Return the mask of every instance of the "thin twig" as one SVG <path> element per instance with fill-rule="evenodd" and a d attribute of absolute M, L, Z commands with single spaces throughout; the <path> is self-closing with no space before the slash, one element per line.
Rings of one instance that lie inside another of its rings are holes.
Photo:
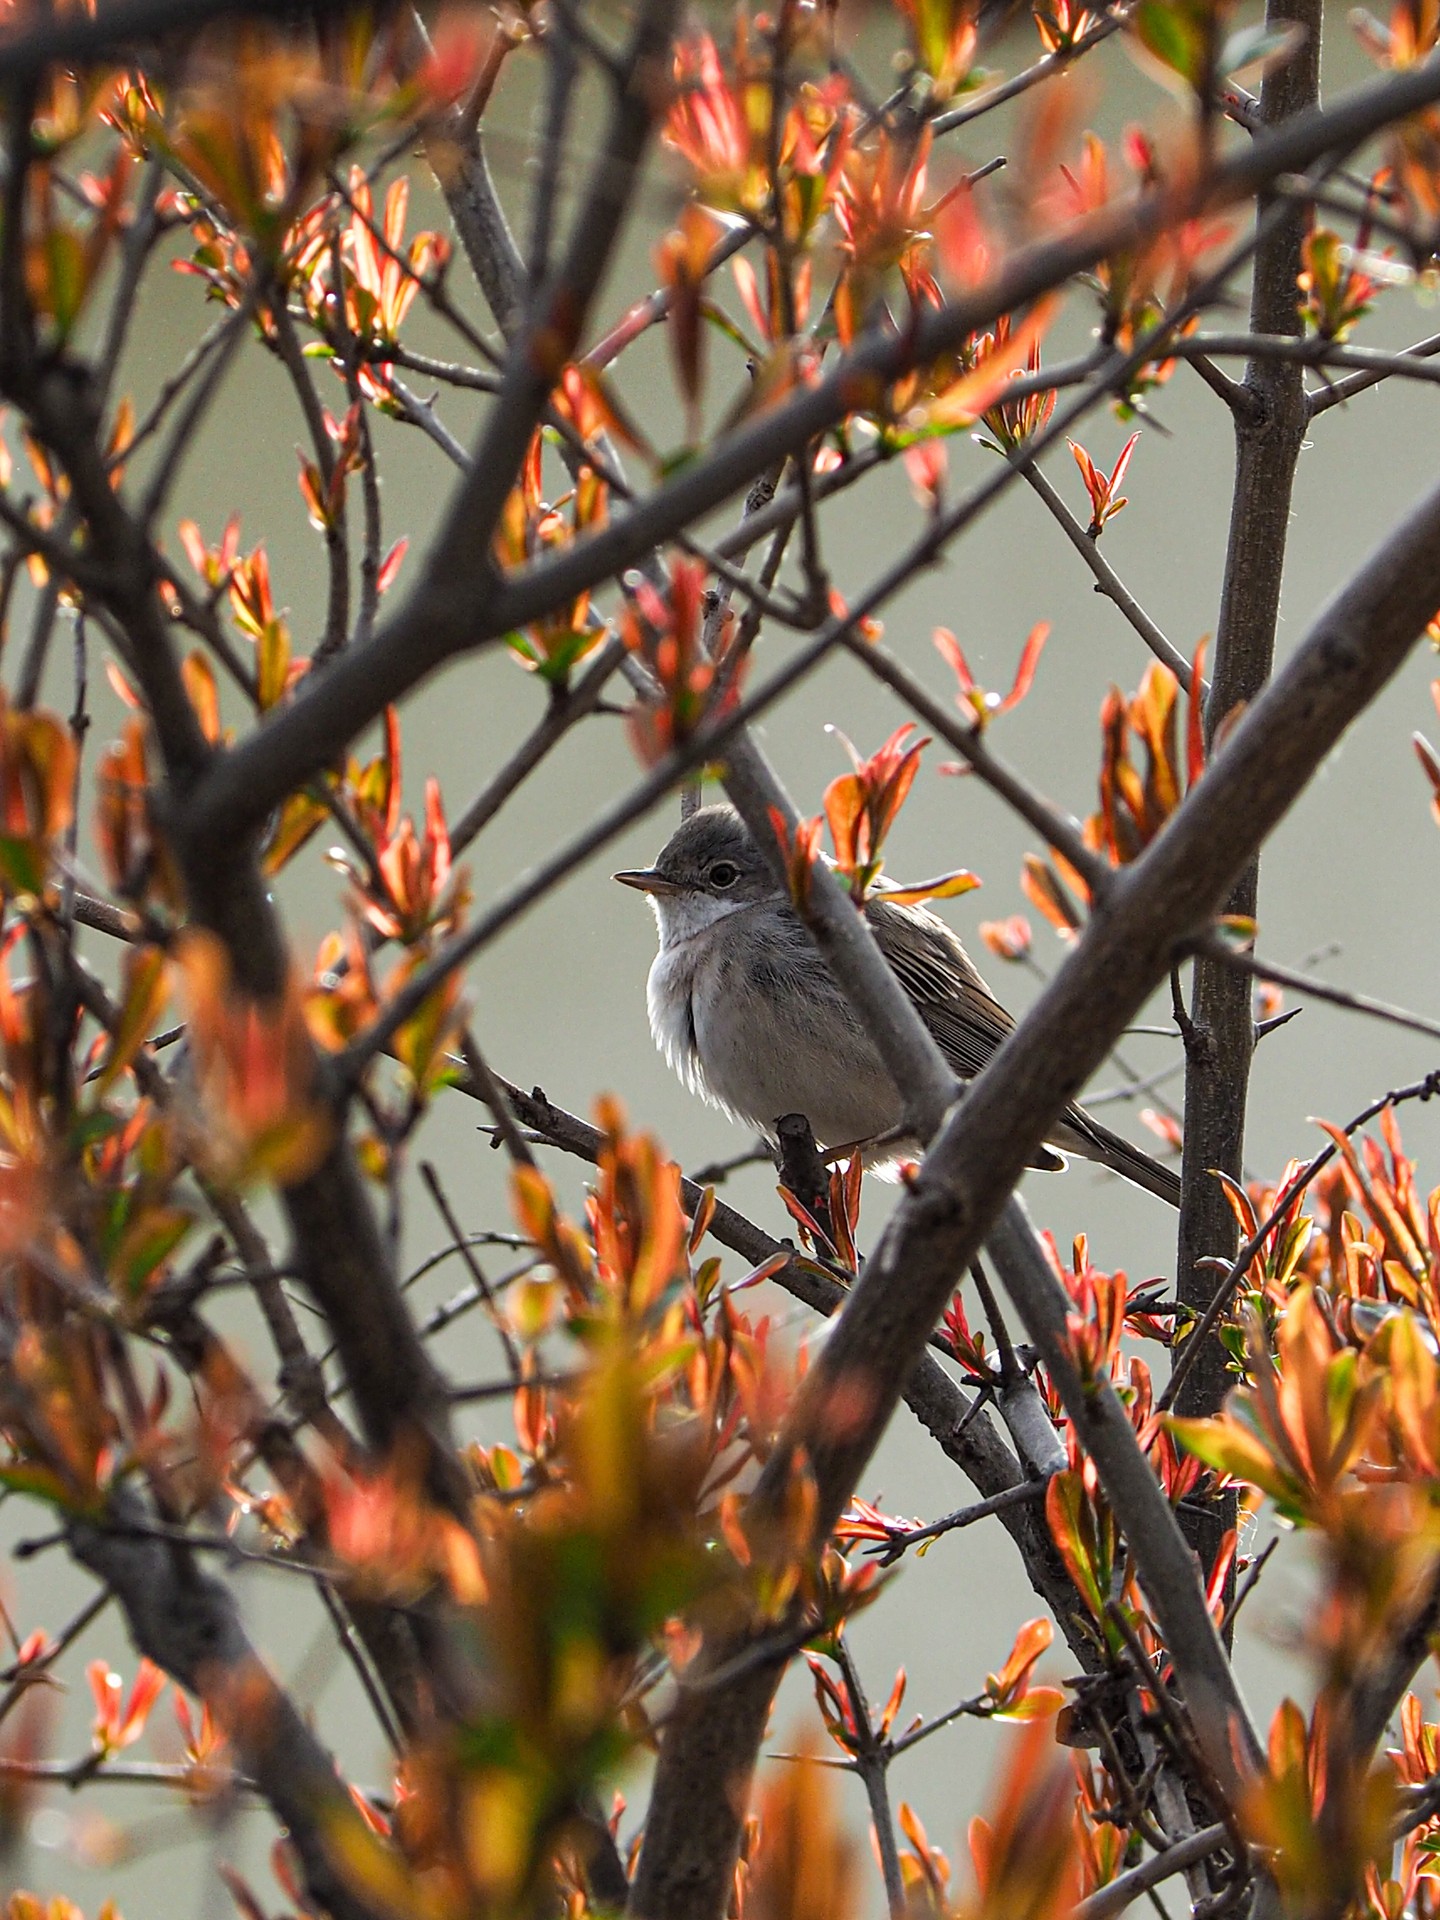
<path fill-rule="evenodd" d="M 464 1233 L 433 1164 L 425 1160 L 419 1165 L 421 1177 L 447 1229 L 451 1234 L 454 1248 L 469 1272 L 501 1342 L 514 1383 L 522 1382 L 524 1372 L 522 1357 L 514 1335 L 491 1289 L 489 1281 L 476 1256 L 468 1236 Z"/>
<path fill-rule="evenodd" d="M 1332 407 L 1343 403 L 1392 375 L 1412 377 L 1409 361 L 1420 362 L 1440 352 L 1440 334 L 1433 334 L 1394 355 L 1386 356 L 1394 363 L 1384 371 L 1358 372 L 1347 379 L 1331 382 L 1323 389 L 1309 396 L 1309 413 L 1312 420 Z"/>
<path fill-rule="evenodd" d="M 846 1638 L 837 1635 L 835 1655 L 848 1694 L 855 1734 L 854 1764 L 867 1793 L 891 1920 L 901 1920 L 908 1906 L 888 1788 L 889 1753 L 872 1725 L 869 1705 Z"/>
<path fill-rule="evenodd" d="M 1188 695 L 1192 692 L 1192 672 L 1189 664 L 1140 605 L 1101 552 L 1098 540 L 1086 532 L 1047 477 L 1033 463 L 1024 468 L 1027 482 L 1049 510 L 1096 581 L 1096 591 L 1110 599 L 1155 656 L 1172 671 Z"/>
<path fill-rule="evenodd" d="M 1117 5 L 1076 39 L 1072 45 L 1047 54 L 1019 73 L 980 94 L 976 99 L 937 115 L 931 123 L 934 134 L 939 137 L 963 127 L 1065 70 L 1123 26 L 1128 9 Z"/>
<path fill-rule="evenodd" d="M 1110 1920 L 1132 1902 L 1161 1882 L 1202 1861 L 1231 1843 L 1229 1831 L 1222 1823 L 1215 1823 L 1200 1830 L 1124 1872 L 1075 1907 L 1072 1920 Z"/>
<path fill-rule="evenodd" d="M 1192 951 L 1258 979 L 1302 993 L 1329 1004 L 1434 1038 L 1440 1038 L 1440 1023 L 1408 1010 L 1360 993 L 1333 985 L 1318 978 L 1261 958 L 1253 954 L 1236 948 L 1217 936 L 1203 936 L 1192 944 Z"/>
<path fill-rule="evenodd" d="M 542 718 L 457 821 L 451 835 L 452 850 L 457 853 L 474 840 L 526 778 L 577 722 L 594 712 L 601 703 L 606 686 L 626 655 L 625 642 L 615 635 L 604 642 L 587 664 L 581 678 L 558 698 L 552 697 Z"/>
<path fill-rule="evenodd" d="M 972 1503 L 924 1526 L 897 1530 L 883 1547 L 877 1544 L 873 1550 L 883 1567 L 891 1564 L 911 1548 L 954 1531 L 961 1530 L 1013 1507 L 1045 1498 L 1048 1481 L 1035 1480 L 1024 1482 L 983 1500 Z"/>
<path fill-rule="evenodd" d="M 337 462 L 336 450 L 312 375 L 284 300 L 273 296 L 268 304 L 279 357 L 287 373 L 305 423 L 323 489 L 328 494 L 334 480 Z M 348 634 L 350 585 L 347 520 L 344 511 L 328 517 L 323 532 L 328 571 L 328 595 L 324 631 L 314 656 L 320 663 L 344 646 Z M 343 284 L 338 262 L 338 242 L 331 241 L 333 268 L 332 299 L 338 326 L 343 326 Z"/>

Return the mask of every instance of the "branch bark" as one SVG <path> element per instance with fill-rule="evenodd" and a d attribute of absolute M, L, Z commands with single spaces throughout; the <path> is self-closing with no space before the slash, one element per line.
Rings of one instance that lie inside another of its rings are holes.
<path fill-rule="evenodd" d="M 251 18 L 294 19 L 299 10 L 317 20 L 349 10 L 354 0 L 306 0 L 302 9 L 292 0 L 112 0 L 95 14 L 81 12 L 52 16 L 28 33 L 7 36 L 0 43 L 0 79 L 36 79 L 50 63 L 86 64 L 107 60 L 126 48 L 151 42 L 173 31 L 193 32 L 212 21 L 237 13 Z"/>
<path fill-rule="evenodd" d="M 303 1867 L 307 1891 L 317 1907 L 337 1920 L 383 1920 L 383 1911 L 366 1900 L 335 1863 L 339 1830 L 359 1818 L 331 1757 L 253 1648 L 228 1587 L 198 1569 L 192 1556 L 174 1542 L 74 1518 L 66 1526 L 70 1551 L 119 1598 L 134 1644 L 188 1690 L 207 1703 L 234 1740 L 241 1770 L 265 1797 L 293 1843 Z M 123 1527 L 144 1520 L 144 1510 L 133 1494 L 122 1491 L 111 1497 L 111 1515 Z"/>
<path fill-rule="evenodd" d="M 1271 675 L 1294 475 L 1308 419 L 1303 370 L 1298 363 L 1257 356 L 1249 362 L 1243 386 L 1244 404 L 1234 409 L 1236 464 L 1229 535 L 1211 685 L 1204 716 L 1207 746 L 1228 714 L 1255 699 Z M 1248 1083 L 1254 1036 L 1249 979 L 1202 956 L 1195 961 L 1190 1025 L 1186 1030 L 1185 1119 L 1176 1290 L 1184 1303 L 1203 1315 L 1215 1285 L 1214 1271 L 1200 1263 L 1208 1256 L 1232 1257 L 1238 1239 L 1237 1223 L 1218 1172 L 1241 1181 Z M 1301 335 L 1297 282 L 1309 210 L 1298 205 L 1263 236 L 1255 256 L 1250 322 L 1255 334 Z M 1267 0 L 1267 23 L 1274 29 L 1299 24 L 1306 37 L 1295 57 L 1266 76 L 1260 116 L 1270 128 L 1313 109 L 1319 97 L 1321 0 Z M 1227 1389 L 1226 1354 L 1214 1338 L 1193 1367 L 1180 1400 L 1180 1412 L 1201 1415 L 1216 1411 Z M 1234 1491 L 1220 1495 L 1207 1511 L 1187 1511 L 1189 1535 L 1208 1568 L 1235 1516 Z M 1258 862 L 1241 873 L 1224 907 L 1230 914 L 1254 916 L 1258 902 Z"/>
<path fill-rule="evenodd" d="M 524 320 L 525 268 L 489 169 L 482 129 L 458 103 L 426 128 L 423 143 L 424 155 L 439 185 L 469 263 L 506 342 L 515 339 Z M 416 33 L 429 39 L 418 11 L 415 17 Z"/>

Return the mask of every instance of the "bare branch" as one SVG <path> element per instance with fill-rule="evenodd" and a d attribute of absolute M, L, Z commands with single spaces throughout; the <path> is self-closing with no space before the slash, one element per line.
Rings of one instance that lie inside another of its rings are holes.
<path fill-rule="evenodd" d="M 1204 725 L 1207 746 L 1232 713 L 1257 697 L 1271 675 L 1293 483 L 1308 418 L 1302 368 L 1295 362 L 1257 356 L 1247 366 L 1244 386 L 1250 405 L 1235 412 L 1236 461 L 1224 578 Z M 1182 1302 L 1202 1313 L 1214 1286 L 1205 1258 L 1232 1250 L 1239 1234 L 1217 1170 L 1241 1180 L 1250 1065 L 1255 1040 L 1249 988 L 1234 972 L 1202 957 L 1195 963 L 1186 1051 L 1185 1112 L 1176 1288 Z M 1297 283 L 1310 212 L 1300 204 L 1262 196 L 1258 214 L 1264 226 L 1255 257 L 1249 324 L 1256 335 L 1301 337 L 1303 330 Z M 1319 101 L 1322 0 L 1267 0 L 1266 22 L 1275 32 L 1297 27 L 1304 39 L 1293 57 L 1266 72 L 1260 115 L 1269 128 L 1305 124 Z M 1200 1415 L 1216 1410 L 1226 1390 L 1226 1355 L 1213 1341 L 1189 1377 L 1183 1410 Z M 1226 1490 L 1204 1512 L 1188 1511 L 1188 1532 L 1208 1568 L 1234 1515 L 1236 1495 Z M 1253 918 L 1258 898 L 1258 864 L 1239 874 L 1225 911 Z M 1270 143 L 1259 137 L 1251 152 Z"/>
<path fill-rule="evenodd" d="M 1193 942 L 1194 949 L 1218 966 L 1232 969 L 1241 975 L 1285 987 L 1346 1010 L 1359 1013 L 1426 1036 L 1440 1038 L 1440 1023 L 1391 1004 L 1266 960 L 1212 935 Z"/>
<path fill-rule="evenodd" d="M 887 1565 L 913 1547 L 951 1532 L 964 1529 L 1013 1506 L 1029 1501 L 1044 1500 L 1047 1484 L 1042 1481 L 1027 1481 L 983 1500 L 968 1505 L 924 1526 L 897 1530 L 880 1555 L 881 1563 Z"/>
<path fill-rule="evenodd" d="M 1192 672 L 1189 664 L 1134 598 L 1105 557 L 1101 554 L 1098 541 L 1087 533 L 1039 467 L 1031 463 L 1025 469 L 1026 480 L 1051 513 L 1096 581 L 1096 590 L 1111 600 L 1158 660 L 1170 669 L 1188 694 L 1192 688 Z"/>
<path fill-rule="evenodd" d="M 508 341 L 517 338 L 523 321 L 526 281 L 525 266 L 501 204 L 489 167 L 480 125 L 459 104 L 427 126 L 424 136 L 424 153 L 440 187 L 466 255 L 498 326 Z M 413 16 L 415 33 L 423 45 L 428 43 L 427 32 L 418 10 Z"/>
<path fill-rule="evenodd" d="M 0 46 L 0 77 L 7 81 L 35 79 L 50 63 L 84 64 L 108 59 L 123 49 L 149 42 L 175 30 L 191 32 L 210 21 L 240 12 L 251 18 L 290 18 L 294 12 L 294 0 L 112 0 L 95 14 L 58 15 L 27 32 L 7 36 Z M 307 11 L 317 19 L 346 11 L 353 0 L 307 0 Z"/>
<path fill-rule="evenodd" d="M 1230 1834 L 1223 1824 L 1216 1823 L 1198 1831 L 1123 1873 L 1076 1906 L 1073 1920 L 1109 1920 L 1155 1886 L 1219 1851 L 1230 1843 Z"/>
<path fill-rule="evenodd" d="M 888 1766 L 891 1755 L 873 1728 L 869 1704 L 847 1639 L 837 1639 L 837 1656 L 858 1737 L 854 1765 L 864 1785 L 869 1805 L 891 1920 L 900 1920 L 908 1906 L 888 1788 Z"/>
<path fill-rule="evenodd" d="M 336 454 L 315 383 L 284 300 L 276 298 L 268 303 L 279 354 L 305 421 L 315 465 L 327 490 L 335 474 Z M 346 521 L 343 511 L 325 527 L 324 538 L 328 568 L 329 586 L 325 627 L 315 657 L 324 660 L 344 646 L 349 626 L 349 559 Z M 336 312 L 343 315 L 343 296 L 337 287 L 335 301 Z"/>
<path fill-rule="evenodd" d="M 961 128 L 1011 100 L 1017 98 L 1056 74 L 1062 72 L 1124 25 L 1124 10 L 1118 5 L 1077 38 L 1073 46 L 1047 54 L 1020 73 L 986 90 L 973 100 L 937 115 L 931 124 L 936 135 L 941 136 Z"/>
<path fill-rule="evenodd" d="M 1108 1380 L 1083 1378 L 1074 1361 L 1067 1323 L 1069 1299 L 1053 1270 L 1018 1197 L 1010 1199 L 986 1243 L 1029 1336 L 1038 1349 L 1076 1433 L 1098 1469 L 1105 1492 L 1121 1524 L 1155 1614 L 1207 1762 L 1227 1798 L 1239 1789 L 1245 1764 L 1259 1765 L 1263 1751 L 1241 1701 L 1226 1652 L 1211 1618 L 1197 1565 L 1176 1521 L 1175 1512 L 1140 1447 L 1126 1411 Z"/>
<path fill-rule="evenodd" d="M 1424 377 L 1420 371 L 1421 365 L 1440 350 L 1440 334 L 1429 336 L 1399 354 L 1370 357 L 1374 350 L 1342 349 L 1343 358 L 1327 360 L 1325 364 L 1362 364 L 1357 360 L 1352 362 L 1350 354 L 1365 351 L 1365 364 L 1375 370 L 1356 374 L 1348 379 L 1334 382 L 1309 396 L 1309 414 L 1312 419 L 1393 375 L 1405 377 Z M 1390 362 L 1388 366 L 1380 367 L 1377 363 L 1380 357 Z"/>

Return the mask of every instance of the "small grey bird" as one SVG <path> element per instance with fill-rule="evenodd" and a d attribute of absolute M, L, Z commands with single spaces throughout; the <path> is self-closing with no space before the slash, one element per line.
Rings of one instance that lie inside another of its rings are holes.
<path fill-rule="evenodd" d="M 828 1150 L 870 1144 L 872 1164 L 886 1164 L 917 1150 L 896 1133 L 902 1119 L 902 1098 L 876 1050 L 738 814 L 726 805 L 695 811 L 673 834 L 653 868 L 616 873 L 613 878 L 648 894 L 658 922 L 660 950 L 648 977 L 648 1015 L 657 1046 L 690 1089 L 773 1139 L 776 1121 L 790 1113 L 804 1114 L 818 1143 Z M 880 948 L 957 1077 L 968 1081 L 987 1063 L 1015 1023 L 994 999 L 950 927 L 927 910 L 885 901 L 883 893 L 866 901 L 866 915 Z M 1176 1174 L 1072 1104 L 1049 1135 L 1052 1146 L 1097 1162 L 1178 1207 L 1180 1188 Z M 1046 1146 L 1031 1164 L 1055 1170 L 1065 1162 Z"/>

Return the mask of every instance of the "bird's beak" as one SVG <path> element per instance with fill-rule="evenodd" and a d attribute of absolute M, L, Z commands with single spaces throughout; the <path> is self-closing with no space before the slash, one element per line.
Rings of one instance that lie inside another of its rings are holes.
<path fill-rule="evenodd" d="M 657 868 L 636 870 L 627 870 L 614 873 L 611 877 L 616 881 L 651 895 L 676 893 L 681 890 L 676 884 L 661 874 Z"/>

